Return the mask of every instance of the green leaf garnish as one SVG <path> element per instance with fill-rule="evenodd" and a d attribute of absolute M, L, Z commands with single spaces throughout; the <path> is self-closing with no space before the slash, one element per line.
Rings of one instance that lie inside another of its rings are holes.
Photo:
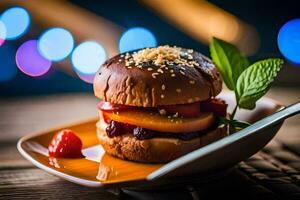
<path fill-rule="evenodd" d="M 269 90 L 270 86 L 274 79 L 277 75 L 278 71 L 280 70 L 283 63 L 282 59 L 274 58 L 272 59 L 268 59 L 256 62 L 246 69 L 239 77 L 237 83 L 237 87 L 236 87 L 238 104 L 239 108 L 254 109 L 256 104 L 256 101 L 262 97 Z"/>
<path fill-rule="evenodd" d="M 283 63 L 283 59 L 274 58 L 270 58 L 265 60 L 259 61 L 249 66 L 249 63 L 246 57 L 233 45 L 217 38 L 213 38 L 210 48 L 211 57 L 219 70 L 226 85 L 229 89 L 234 91 L 236 99 L 236 105 L 233 111 L 230 115 L 230 119 L 222 118 L 219 119 L 220 124 L 228 125 L 230 131 L 235 131 L 244 128 L 250 125 L 250 124 L 246 122 L 242 122 L 234 119 L 235 114 L 238 108 L 250 109 L 254 109 L 258 100 L 268 91 L 274 79 L 281 68 Z"/>
<path fill-rule="evenodd" d="M 212 58 L 219 70 L 227 87 L 231 90 L 235 90 L 237 81 L 239 76 L 249 65 L 247 58 L 233 45 L 222 40 L 215 38 L 214 37 L 210 46 L 210 50 L 211 56 Z"/>

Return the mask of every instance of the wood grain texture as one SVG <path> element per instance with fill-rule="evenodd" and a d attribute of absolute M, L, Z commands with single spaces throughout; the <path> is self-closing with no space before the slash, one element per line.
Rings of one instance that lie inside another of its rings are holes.
<path fill-rule="evenodd" d="M 105 190 L 82 187 L 60 179 L 32 166 L 32 164 L 22 158 L 16 150 L 16 140 L 25 134 L 46 129 L 63 124 L 73 122 L 80 121 L 84 119 L 97 116 L 96 104 L 98 100 L 90 94 L 66 94 L 68 95 L 26 97 L 6 98 L 0 98 L 0 199 L 117 199 L 118 197 Z M 300 166 L 299 152 L 297 152 L 297 147 L 300 146 L 299 133 L 300 125 L 299 121 L 300 117 L 297 116 L 287 120 L 277 136 L 265 149 L 264 153 L 272 156 L 266 157 L 257 157 L 256 160 L 251 159 L 244 165 L 226 177 L 218 181 L 212 183 L 189 185 L 185 185 L 179 188 L 167 189 L 159 191 L 146 191 L 140 192 L 124 190 L 125 195 L 121 198 L 128 199 L 141 199 L 141 197 L 149 199 L 165 199 L 168 197 L 174 199 L 197 199 L 197 198 L 206 199 L 221 195 L 223 199 L 228 198 L 259 199 L 276 199 L 288 194 L 290 198 L 299 199 L 297 192 L 297 184 L 300 186 Z M 290 104 L 300 100 L 300 89 L 278 88 L 273 88 L 267 95 L 285 104 Z M 284 171 L 288 167 L 292 167 L 294 171 L 288 173 Z M 269 179 L 262 179 L 261 174 L 268 174 Z M 279 162 L 271 163 L 275 160 L 279 160 Z M 274 165 L 277 172 L 274 172 Z"/>

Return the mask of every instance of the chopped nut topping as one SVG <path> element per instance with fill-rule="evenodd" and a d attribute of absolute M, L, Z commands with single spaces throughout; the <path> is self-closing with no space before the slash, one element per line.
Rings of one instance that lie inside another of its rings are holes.
<path fill-rule="evenodd" d="M 147 68 L 148 71 L 156 70 L 158 73 L 154 74 L 153 72 L 152 76 L 153 78 L 167 71 L 164 70 L 170 70 L 171 77 L 176 77 L 174 68 L 180 68 L 179 72 L 183 75 L 185 74 L 186 67 L 194 67 L 199 65 L 193 58 L 193 49 L 183 50 L 180 48 L 175 46 L 171 47 L 167 45 L 164 46 L 160 46 L 155 48 L 146 48 L 136 52 L 131 53 L 133 54 L 127 53 L 125 55 L 125 66 L 129 67 L 137 67 L 142 69 L 142 66 L 152 66 Z"/>
<path fill-rule="evenodd" d="M 181 93 L 182 90 L 179 88 L 177 88 L 176 91 L 177 93 Z"/>
<path fill-rule="evenodd" d="M 157 66 L 165 64 L 168 61 L 173 61 L 180 58 L 181 50 L 181 48 L 173 47 L 171 47 L 167 45 L 163 46 L 160 46 L 156 48 L 148 48 L 141 50 L 137 52 L 134 52 L 132 56 L 134 61 L 137 63 L 143 63 L 151 61 Z"/>

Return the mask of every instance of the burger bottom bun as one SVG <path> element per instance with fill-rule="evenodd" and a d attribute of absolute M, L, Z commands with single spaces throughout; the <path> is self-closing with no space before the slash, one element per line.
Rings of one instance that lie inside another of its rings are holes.
<path fill-rule="evenodd" d="M 228 135 L 225 127 L 217 128 L 197 138 L 187 141 L 174 138 L 155 138 L 143 140 L 139 140 L 135 138 L 132 134 L 124 134 L 111 138 L 107 136 L 105 129 L 107 125 L 101 120 L 97 124 L 97 135 L 101 144 L 107 153 L 111 155 L 122 159 L 127 160 L 146 163 L 165 163 L 175 159 L 181 156 L 197 149 L 211 143 Z"/>

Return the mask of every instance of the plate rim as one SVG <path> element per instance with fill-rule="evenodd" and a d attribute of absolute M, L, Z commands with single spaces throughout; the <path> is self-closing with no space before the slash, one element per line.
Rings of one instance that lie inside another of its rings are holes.
<path fill-rule="evenodd" d="M 65 125 L 62 125 L 44 130 L 45 131 L 40 131 L 32 133 L 33 134 L 28 134 L 20 138 L 17 143 L 17 149 L 21 155 L 35 166 L 43 170 L 52 175 L 58 176 L 58 177 L 69 181 L 73 183 L 85 186 L 92 187 L 102 187 L 103 185 L 101 182 L 93 181 L 86 180 L 78 177 L 69 175 L 51 168 L 44 165 L 36 160 L 31 156 L 26 151 L 22 146 L 23 143 L 32 138 L 40 136 L 44 134 L 47 132 L 55 131 L 55 130 L 63 128 L 67 126 L 74 126 L 78 124 L 79 123 L 87 123 L 92 121 L 93 120 L 97 121 L 96 120 L 99 118 L 93 117 L 81 121 L 79 122 L 66 123 Z"/>
<path fill-rule="evenodd" d="M 39 134 L 33 134 L 25 136 L 20 139 L 19 140 L 17 144 L 17 149 L 22 156 L 27 160 L 29 161 L 35 166 L 43 170 L 52 175 L 55 175 L 59 177 L 60 178 L 62 178 L 71 182 L 77 184 L 90 187 L 100 187 L 104 185 L 100 182 L 95 181 L 91 181 L 76 177 L 77 176 L 72 176 L 56 170 L 49 167 L 41 163 L 36 160 L 31 156 L 22 148 L 22 144 L 30 138 L 38 136 L 43 135 L 43 133 Z"/>
<path fill-rule="evenodd" d="M 18 140 L 17 145 L 17 149 L 21 155 L 35 166 L 45 171 L 50 174 L 66 180 L 71 182 L 77 184 L 89 187 L 93 187 L 95 188 L 105 186 L 101 182 L 95 181 L 86 180 L 75 176 L 69 175 L 46 166 L 34 159 L 26 150 L 22 148 L 22 144 L 28 140 L 35 137 L 45 134 L 45 132 L 49 132 L 64 128 L 67 126 L 74 126 L 80 123 L 87 123 L 93 121 L 97 121 L 99 117 L 91 117 L 84 120 L 68 123 L 54 127 L 28 134 L 25 135 Z M 154 181 L 161 176 L 155 176 L 159 171 L 164 170 L 165 166 L 177 161 L 177 159 L 176 160 L 166 163 L 158 169 L 149 174 L 145 179 L 147 181 Z M 199 151 L 204 151 L 208 147 L 212 145 L 216 146 L 216 143 L 220 143 L 225 139 L 229 137 L 229 136 L 222 139 L 216 141 L 206 146 L 189 153 L 179 158 L 178 159 L 185 159 L 191 156 Z M 280 108 L 277 110 L 284 108 L 284 104 L 276 100 L 266 96 L 261 99 L 271 102 Z M 224 93 L 231 94 L 231 92 L 225 90 Z M 206 150 L 208 154 L 212 150 Z M 201 154 L 205 155 L 205 151 Z M 191 158 L 187 160 L 192 161 Z M 169 166 L 166 167 L 169 168 Z"/>

